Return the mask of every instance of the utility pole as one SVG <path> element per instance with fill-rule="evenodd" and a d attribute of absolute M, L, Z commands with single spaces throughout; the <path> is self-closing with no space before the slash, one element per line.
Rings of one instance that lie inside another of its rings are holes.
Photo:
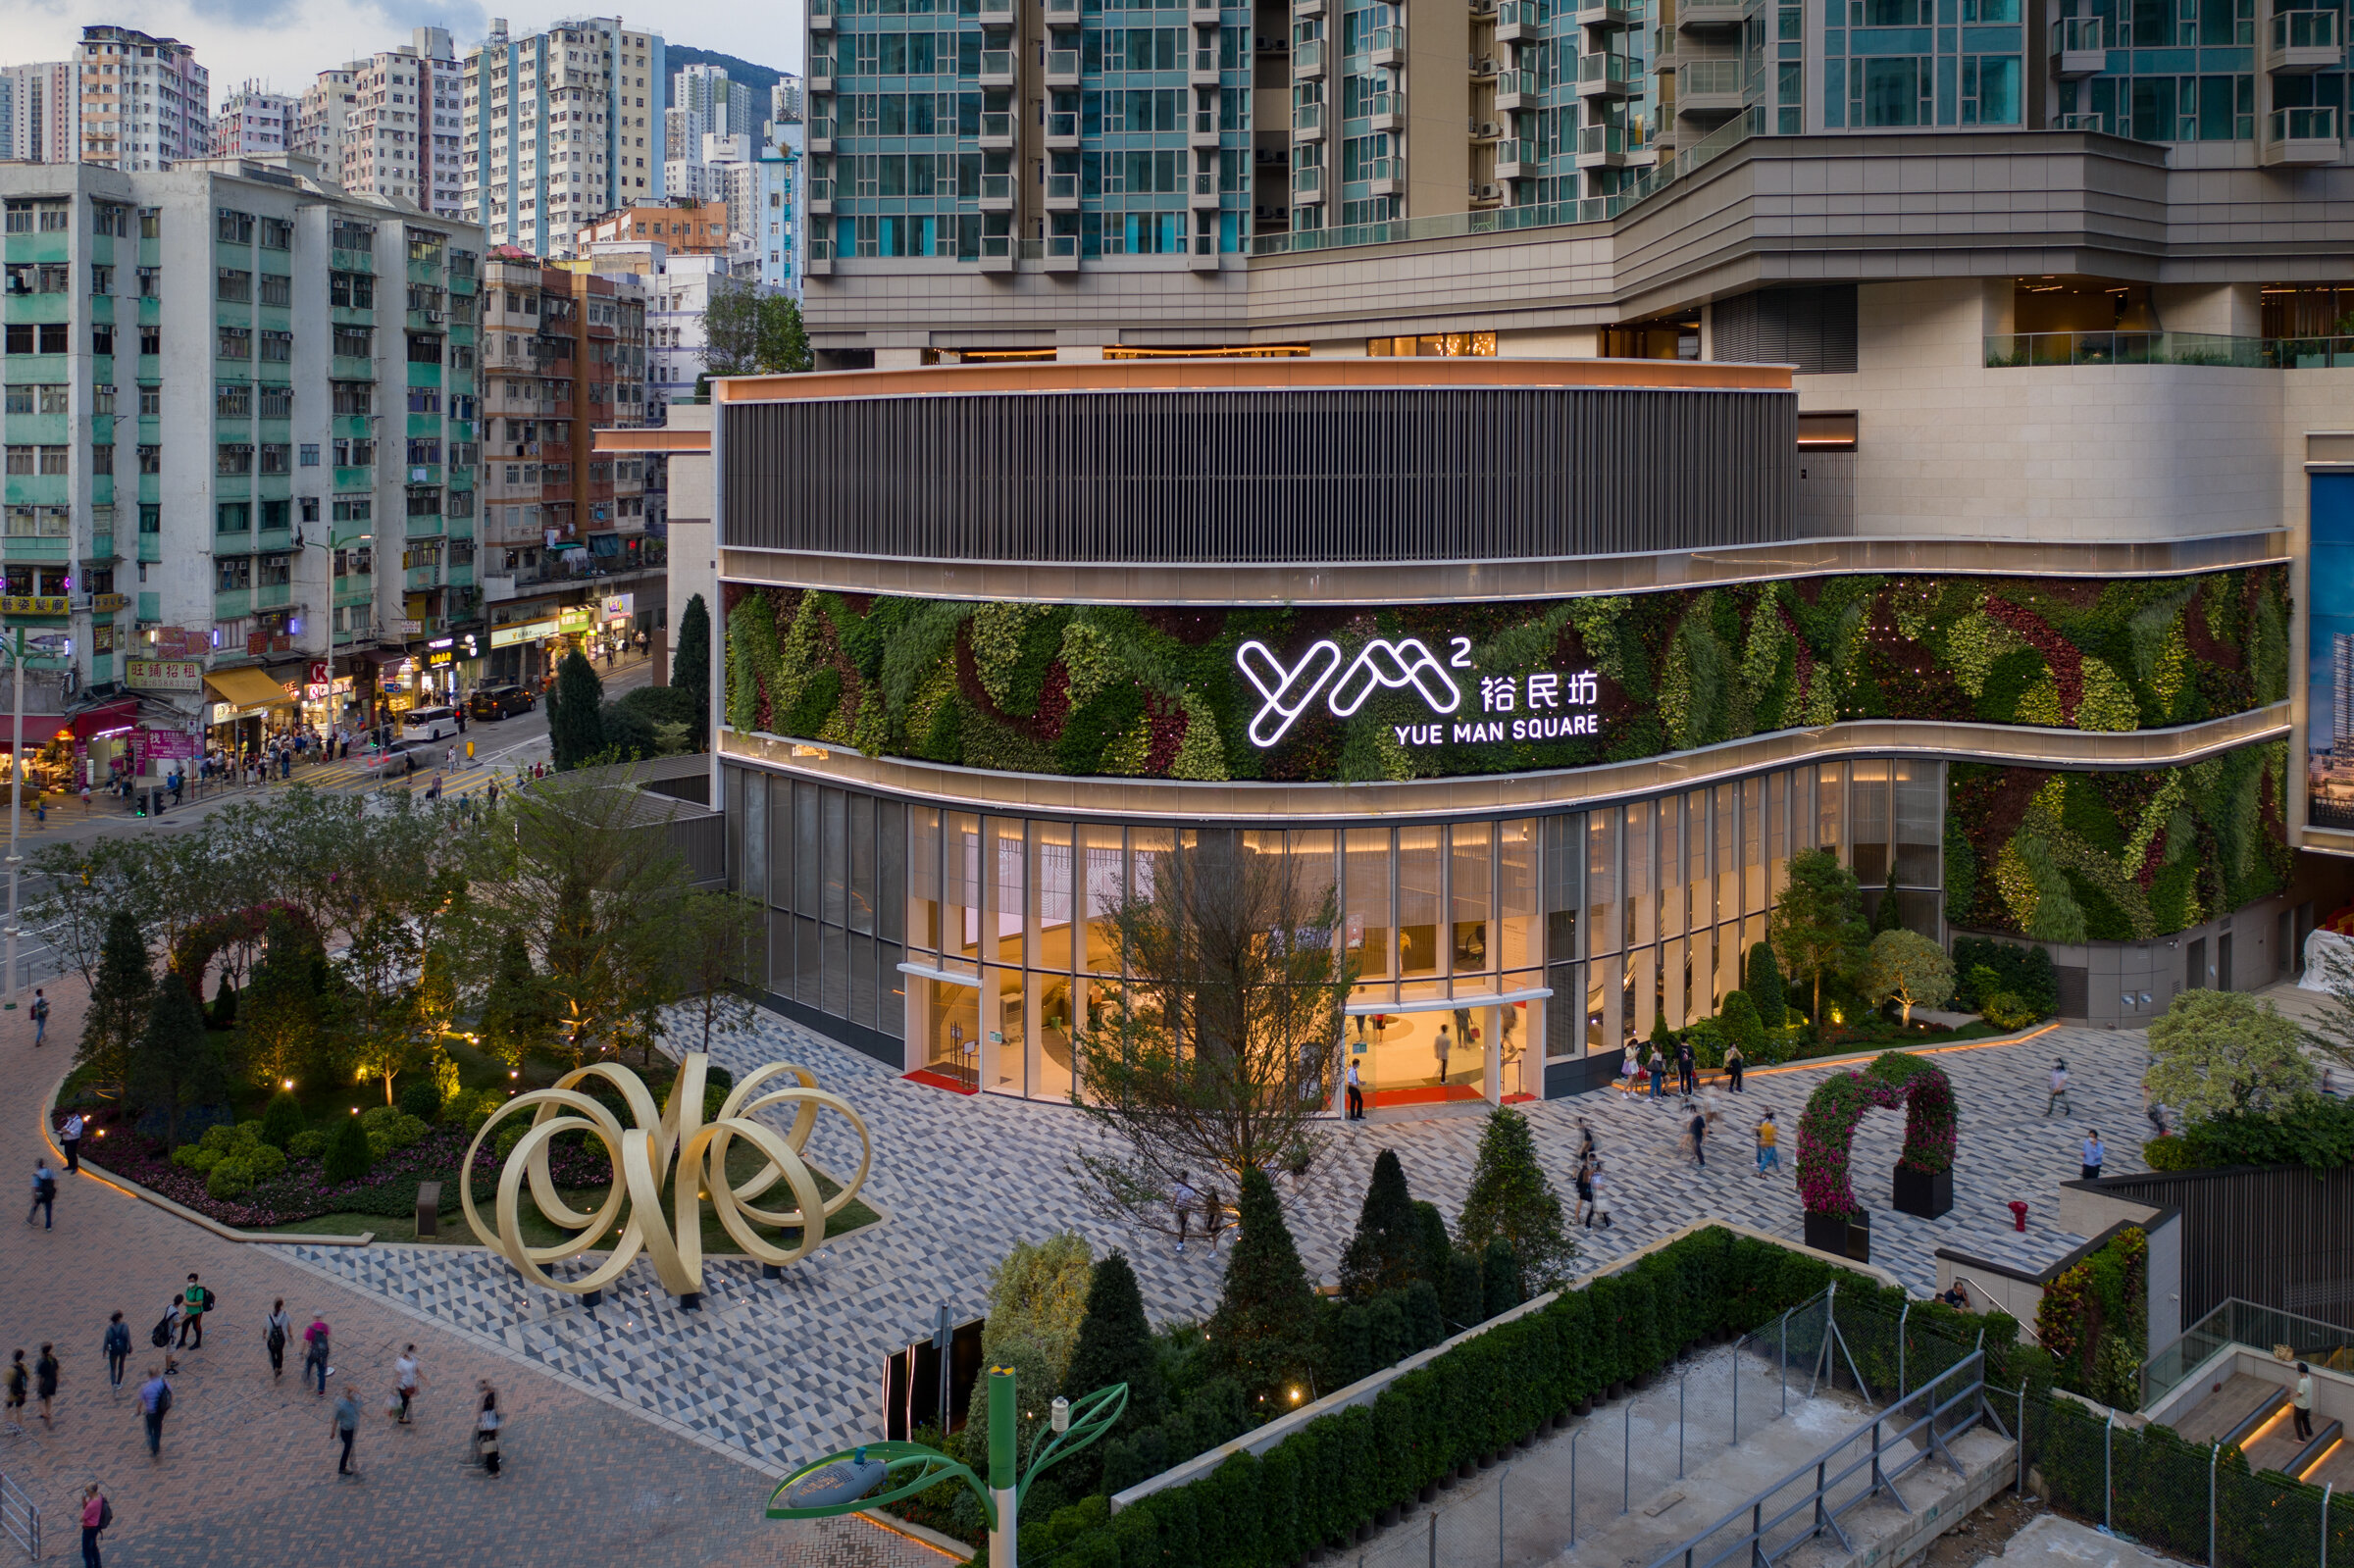
<path fill-rule="evenodd" d="M 19 915 L 21 794 L 24 780 L 22 728 L 25 709 L 25 632 L 21 626 L 15 630 L 13 648 L 13 720 L 10 774 L 11 789 L 8 857 L 8 908 L 6 930 L 6 1008 L 15 1009 L 20 1001 L 19 941 L 21 928 Z"/>

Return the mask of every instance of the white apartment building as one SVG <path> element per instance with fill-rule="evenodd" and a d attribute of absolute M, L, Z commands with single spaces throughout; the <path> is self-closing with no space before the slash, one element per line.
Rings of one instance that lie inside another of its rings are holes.
<path fill-rule="evenodd" d="M 646 339 L 646 391 L 649 422 L 660 423 L 666 416 L 667 404 L 692 396 L 697 380 L 704 372 L 708 341 L 704 318 L 714 279 L 725 280 L 731 274 L 726 258 L 707 255 L 667 254 L 650 258 L 660 271 L 647 279 Z"/>
<path fill-rule="evenodd" d="M 0 67 L 0 160 L 29 162 L 72 162 L 78 156 L 78 68 L 71 61 Z"/>
<path fill-rule="evenodd" d="M 774 125 L 798 124 L 803 117 L 804 84 L 801 77 L 787 74 L 770 87 L 768 118 Z M 771 140 L 780 139 L 772 131 Z"/>
<path fill-rule="evenodd" d="M 707 164 L 714 198 L 727 201 L 730 272 L 739 278 L 757 282 L 766 291 L 800 297 L 800 272 L 796 256 L 798 196 L 802 160 L 794 148 L 764 145 L 756 157 L 730 157 Z M 746 138 L 733 137 L 731 152 L 747 151 Z"/>
<path fill-rule="evenodd" d="M 116 25 L 85 25 L 73 59 L 78 72 L 80 161 L 128 171 L 158 172 L 180 160 L 206 157 L 210 146 L 209 73 L 194 61 L 193 46 Z"/>
<path fill-rule="evenodd" d="M 465 55 L 462 103 L 463 211 L 485 227 L 490 244 L 511 244 L 542 257 L 570 257 L 576 232 L 598 215 L 662 191 L 664 147 L 661 84 L 664 73 L 664 42 L 660 33 L 629 29 L 618 17 L 570 21 L 537 33 L 509 36 L 504 19 L 493 19 L 489 37 Z"/>
<path fill-rule="evenodd" d="M 348 98 L 336 146 L 341 184 L 349 191 L 400 198 L 440 216 L 463 216 L 461 76 L 446 28 L 418 26 L 409 45 L 351 62 L 345 72 L 331 75 L 349 77 Z"/>
<path fill-rule="evenodd" d="M 289 124 L 289 150 L 333 170 L 340 170 L 342 130 L 355 104 L 354 71 L 347 69 L 321 72 L 297 99 Z"/>
<path fill-rule="evenodd" d="M 269 93 L 250 79 L 226 98 L 212 122 L 210 149 L 213 157 L 269 156 L 288 151 L 288 136 L 295 114 L 295 101 L 291 96 Z"/>
<path fill-rule="evenodd" d="M 283 722 L 297 709 L 314 724 L 342 718 L 347 694 L 370 700 L 385 687 L 377 666 L 408 663 L 435 683 L 462 673 L 479 605 L 474 575 L 478 229 L 343 192 L 298 156 L 183 161 L 169 171 L 123 172 L 90 165 L 0 165 L 6 246 L 0 438 L 6 440 L 5 626 L 63 636 L 77 687 L 213 695 L 204 719 Z"/>

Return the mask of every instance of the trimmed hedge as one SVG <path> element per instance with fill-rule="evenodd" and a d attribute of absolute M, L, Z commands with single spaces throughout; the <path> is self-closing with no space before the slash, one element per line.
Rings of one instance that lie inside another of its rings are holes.
<path fill-rule="evenodd" d="M 1313 1546 L 1338 1543 L 1464 1463 L 1501 1450 L 1619 1384 L 1660 1371 L 1684 1349 L 1713 1336 L 1756 1330 L 1838 1280 L 1842 1301 L 1860 1300 L 1894 1321 L 1905 1293 L 1798 1250 L 1711 1228 L 1507 1324 L 1489 1330 L 1395 1381 L 1373 1403 L 1320 1416 L 1262 1455 L 1237 1454 L 1202 1480 L 1153 1493 L 1113 1517 L 1094 1498 L 1022 1528 L 1023 1558 L 1057 1568 L 1138 1568 L 1200 1564 L 1206 1568 L 1286 1568 Z M 1983 1328 L 1991 1383 L 2048 1385 L 2039 1352 L 2017 1347 L 2017 1323 L 2000 1313 L 1969 1316 L 1932 1303 L 1912 1302 L 1913 1372 L 1923 1369 L 1918 1337 L 1943 1330 L 1948 1340 L 1969 1345 Z M 1896 1383 L 1898 1351 L 1893 1335 L 1850 1335 L 1861 1372 L 1875 1387 Z"/>

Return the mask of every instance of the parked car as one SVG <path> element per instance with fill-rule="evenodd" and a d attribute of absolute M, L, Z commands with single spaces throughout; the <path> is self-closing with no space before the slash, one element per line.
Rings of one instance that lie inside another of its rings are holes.
<path fill-rule="evenodd" d="M 415 707 L 400 717 L 399 735 L 403 741 L 435 741 L 458 733 L 456 710 L 449 705 Z"/>
<path fill-rule="evenodd" d="M 496 720 L 531 711 L 536 705 L 535 696 L 526 688 L 516 683 L 478 687 L 469 698 L 469 714 L 475 720 Z"/>

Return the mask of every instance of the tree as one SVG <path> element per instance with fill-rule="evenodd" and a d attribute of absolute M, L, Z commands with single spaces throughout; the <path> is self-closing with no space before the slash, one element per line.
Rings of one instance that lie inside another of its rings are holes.
<path fill-rule="evenodd" d="M 1565 1233 L 1560 1197 L 1541 1167 L 1527 1119 L 1511 1107 L 1498 1107 L 1489 1114 L 1478 1151 L 1473 1176 L 1456 1230 L 1463 1246 L 1493 1255 L 1493 1244 L 1505 1243 L 1523 1278 L 1549 1290 L 1563 1281 L 1576 1250 Z"/>
<path fill-rule="evenodd" d="M 715 279 L 710 290 L 704 317 L 706 343 L 703 358 L 709 376 L 798 373 L 811 369 L 812 357 L 797 306 L 789 296 L 764 291 L 757 283 L 743 279 Z"/>
<path fill-rule="evenodd" d="M 546 997 L 532 965 L 531 951 L 523 931 L 510 929 L 501 936 L 495 966 L 491 972 L 481 1010 L 481 1036 L 489 1052 L 513 1068 L 519 1068 L 527 1053 L 545 1044 L 550 1033 Z"/>
<path fill-rule="evenodd" d="M 1177 1188 L 1234 1190 L 1251 1170 L 1281 1169 L 1304 1181 L 1323 1142 L 1312 1118 L 1329 1106 L 1339 1076 L 1343 1005 L 1357 965 L 1332 938 L 1339 919 L 1331 885 L 1311 887 L 1302 861 L 1246 848 L 1239 833 L 1205 828 L 1140 865 L 1136 893 L 1110 916 L 1112 945 L 1133 982 L 1077 1032 L 1075 1103 L 1125 1146 L 1125 1154 L 1081 1153 L 1073 1172 L 1100 1212 L 1127 1223 L 1167 1230 Z"/>
<path fill-rule="evenodd" d="M 1074 1402 L 1099 1390 L 1125 1383 L 1130 1392 L 1124 1411 L 1105 1439 L 1125 1436 L 1160 1424 L 1164 1395 L 1158 1349 L 1146 1317 L 1136 1277 L 1124 1253 L 1114 1250 L 1095 1266 L 1082 1318 L 1059 1392 Z M 1067 1485 L 1079 1495 L 1092 1492 L 1101 1464 L 1101 1442 L 1065 1460 Z"/>
<path fill-rule="evenodd" d="M 713 1037 L 735 1035 L 750 1027 L 757 1010 L 744 989 L 747 977 L 755 973 L 765 929 L 765 912 L 755 900 L 728 891 L 695 891 L 683 898 L 674 932 L 680 954 L 681 982 L 689 999 L 686 1005 L 701 1038 L 697 1049 L 708 1051 Z"/>
<path fill-rule="evenodd" d="M 1904 1022 L 1908 1027 L 1914 1006 L 1938 1007 L 1953 996 L 1956 981 L 1955 968 L 1949 955 L 1936 941 L 1902 928 L 1881 931 L 1870 942 L 1859 984 L 1866 1001 L 1875 1006 L 1890 998 L 1901 1002 Z"/>
<path fill-rule="evenodd" d="M 1762 1022 L 1768 1028 L 1782 1028 L 1786 1022 L 1787 1005 L 1781 973 L 1769 942 L 1760 941 L 1752 946 L 1748 955 L 1744 987 L 1752 999 Z"/>
<path fill-rule="evenodd" d="M 2172 1106 L 2187 1124 L 2231 1112 L 2278 1113 L 2314 1085 L 2315 1069 L 2300 1049 L 2302 1032 L 2269 1003 L 2260 1004 L 2248 993 L 2201 988 L 2178 992 L 2167 1010 L 2148 1027 L 2148 1045 L 2154 1062 L 2144 1081 L 2152 1100 Z"/>
<path fill-rule="evenodd" d="M 1766 1041 L 1762 1021 L 1756 1005 L 1746 991 L 1735 990 L 1727 993 L 1721 1002 L 1719 1019 L 1726 1041 L 1739 1046 L 1746 1060 L 1754 1062 L 1762 1059 Z"/>
<path fill-rule="evenodd" d="M 602 685 L 588 658 L 576 648 L 561 661 L 549 714 L 549 741 L 553 765 L 559 772 L 576 768 L 599 756 L 606 749 L 601 719 Z"/>
<path fill-rule="evenodd" d="M 1032 1391 L 1022 1400 L 1020 1436 L 1026 1442 L 1048 1415 L 1051 1392 L 1065 1381 L 1086 1310 L 1094 1269 L 1089 1243 L 1075 1233 L 1065 1231 L 1039 1243 L 1016 1242 L 992 1273 L 982 1345 L 984 1364 L 1014 1368 L 1017 1392 L 1026 1387 Z"/>
<path fill-rule="evenodd" d="M 91 1067 L 102 1088 L 111 1084 L 119 1100 L 125 1094 L 131 1053 L 148 1021 L 154 984 L 143 936 L 137 922 L 128 910 L 117 910 L 110 916 L 90 990 L 76 1065 Z"/>
<path fill-rule="evenodd" d="M 704 744 L 710 726 L 711 663 L 711 617 L 701 593 L 692 594 L 681 615 L 676 642 L 671 654 L 670 686 L 691 693 L 696 718 L 695 737 L 698 746 Z"/>
<path fill-rule="evenodd" d="M 1396 1152 L 1384 1147 L 1376 1156 L 1355 1234 L 1343 1253 L 1340 1268 L 1341 1294 L 1350 1301 L 1363 1301 L 1385 1291 L 1402 1289 L 1424 1274 L 1422 1226 Z"/>
<path fill-rule="evenodd" d="M 181 1114 L 194 1106 L 218 1102 L 226 1091 L 226 1079 L 216 1046 L 206 1032 L 202 1015 L 185 986 L 170 979 L 152 988 L 147 1022 L 130 1056 L 129 1089 L 143 1109 L 162 1110 L 165 1120 L 166 1149 L 177 1146 Z"/>
<path fill-rule="evenodd" d="M 240 1069 L 257 1084 L 276 1085 L 310 1065 L 323 1019 L 323 986 L 326 964 L 315 931 L 275 909 L 267 916 L 266 955 L 252 969 L 237 1014 L 241 1048 Z"/>
<path fill-rule="evenodd" d="M 365 1129 L 356 1115 L 341 1119 L 324 1159 L 322 1172 L 330 1183 L 354 1182 L 367 1175 L 373 1163 L 373 1153 L 367 1140 Z"/>
<path fill-rule="evenodd" d="M 360 1080 L 381 1079 L 386 1105 L 394 1103 L 393 1084 L 398 1075 L 415 1065 L 421 1053 L 423 1034 L 417 987 L 412 978 L 419 966 L 416 939 L 408 925 L 387 913 L 379 913 L 353 940 L 338 966 L 348 988 L 345 1020 L 339 1034 L 347 1049 L 349 1066 Z"/>
<path fill-rule="evenodd" d="M 1283 1217 L 1273 1185 L 1255 1165 L 1244 1171 L 1240 1192 L 1238 1237 L 1231 1251 L 1219 1303 L 1206 1324 L 1205 1353 L 1212 1367 L 1234 1377 L 1248 1397 L 1270 1394 L 1288 1404 L 1288 1390 L 1305 1386 L 1314 1355 L 1317 1303 Z"/>
<path fill-rule="evenodd" d="M 1874 936 L 1904 929 L 1897 894 L 1894 863 L 1891 858 L 1881 896 L 1869 922 L 1869 931 Z"/>
<path fill-rule="evenodd" d="M 1820 1026 L 1822 986 L 1826 976 L 1836 976 L 1852 966 L 1866 939 L 1857 882 L 1831 849 L 1817 848 L 1800 851 L 1788 863 L 1788 883 L 1770 918 L 1769 930 L 1774 951 L 1789 964 L 1791 974 L 1811 979 L 1814 996 L 1812 1015 Z"/>

